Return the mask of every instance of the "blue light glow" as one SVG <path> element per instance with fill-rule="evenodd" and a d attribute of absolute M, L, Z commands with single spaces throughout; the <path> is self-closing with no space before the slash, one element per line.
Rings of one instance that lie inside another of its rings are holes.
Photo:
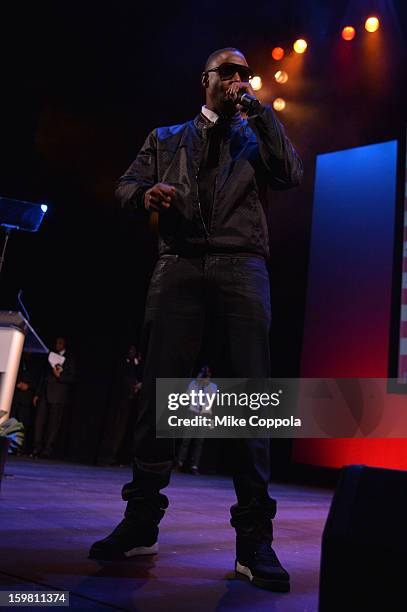
<path fill-rule="evenodd" d="M 46 204 L 41 204 L 41 208 L 42 212 L 46 213 L 45 212 L 47 211 L 48 207 Z"/>

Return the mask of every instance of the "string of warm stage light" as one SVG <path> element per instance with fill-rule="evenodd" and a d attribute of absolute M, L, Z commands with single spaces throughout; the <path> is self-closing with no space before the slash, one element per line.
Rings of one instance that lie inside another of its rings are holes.
<path fill-rule="evenodd" d="M 375 16 L 371 16 L 366 19 L 364 26 L 365 30 L 369 33 L 373 33 L 377 31 L 380 27 L 380 23 L 379 19 Z M 356 35 L 356 30 L 353 26 L 347 25 L 342 30 L 341 34 L 342 38 L 346 41 L 350 41 L 354 39 Z"/>
<path fill-rule="evenodd" d="M 370 16 L 365 20 L 364 27 L 367 33 L 376 33 L 380 26 L 380 20 L 375 16 Z M 355 38 L 356 34 L 356 28 L 351 25 L 345 25 L 341 31 L 341 36 L 344 41 L 349 42 Z M 305 53 L 308 47 L 308 42 L 302 38 L 298 38 L 293 44 L 293 49 L 295 53 L 301 55 Z M 274 73 L 274 78 L 277 83 L 282 85 L 288 81 L 288 73 L 284 70 L 280 69 Z M 282 60 L 285 55 L 285 51 L 283 47 L 278 46 L 273 48 L 271 54 L 273 59 L 278 62 Z M 287 105 L 285 99 L 279 96 L 274 99 L 273 104 L 274 109 L 279 112 L 285 109 Z M 260 85 L 258 88 L 259 90 L 261 86 L 261 81 L 260 77 L 254 77 L 254 79 L 259 79 Z"/>

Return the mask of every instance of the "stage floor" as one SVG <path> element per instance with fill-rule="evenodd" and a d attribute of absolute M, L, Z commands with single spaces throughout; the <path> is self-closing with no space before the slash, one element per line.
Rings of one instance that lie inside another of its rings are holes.
<path fill-rule="evenodd" d="M 332 494 L 332 490 L 293 485 L 272 484 L 269 491 L 278 501 L 278 514 L 275 523 L 275 548 L 282 562 L 291 573 L 291 593 L 277 594 L 257 589 L 245 580 L 234 577 L 234 532 L 229 525 L 229 507 L 234 501 L 234 492 L 230 479 L 217 476 L 193 476 L 175 473 L 170 486 L 166 491 L 170 499 L 170 507 L 161 525 L 160 550 L 158 556 L 130 559 L 124 562 L 98 562 L 87 558 L 87 551 L 93 541 L 105 536 L 122 517 L 124 505 L 120 497 L 121 486 L 130 476 L 130 468 L 108 468 L 20 458 L 8 458 L 0 496 L 0 590 L 26 590 L 57 589 L 70 590 L 70 606 L 85 610 L 111 610 L 185 612 L 229 610 L 295 612 L 316 612 L 321 537 Z"/>

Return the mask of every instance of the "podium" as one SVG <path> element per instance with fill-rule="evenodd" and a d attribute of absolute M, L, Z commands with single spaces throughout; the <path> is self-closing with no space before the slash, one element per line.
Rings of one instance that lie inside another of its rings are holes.
<path fill-rule="evenodd" d="M 0 426 L 9 418 L 22 352 L 48 353 L 49 351 L 25 317 L 18 311 L 0 311 Z M 4 240 L 0 252 L 0 275 L 4 264 L 6 249 L 10 235 L 13 230 L 20 231 L 37 232 L 41 224 L 48 207 L 45 203 L 36 203 L 0 197 L 0 229 L 4 231 Z M 0 436 L 0 484 L 4 467 L 9 441 L 5 436 Z M 19 298 L 19 305 L 25 310 L 22 304 Z"/>
<path fill-rule="evenodd" d="M 47 347 L 37 334 L 28 321 L 20 312 L 14 311 L 0 311 L 0 425 L 9 418 L 21 357 L 23 351 L 34 353 L 50 353 Z"/>
<path fill-rule="evenodd" d="M 42 353 L 49 353 L 48 349 L 38 336 L 25 317 L 20 312 L 12 311 L 0 311 L 0 425 L 8 419 L 11 407 L 22 351 Z M 5 258 L 5 254 L 11 230 L 34 232 L 38 231 L 48 207 L 45 203 L 36 203 L 4 197 L 0 197 L 0 228 L 4 229 L 5 237 L 0 254 L 0 273 L 1 273 Z"/>

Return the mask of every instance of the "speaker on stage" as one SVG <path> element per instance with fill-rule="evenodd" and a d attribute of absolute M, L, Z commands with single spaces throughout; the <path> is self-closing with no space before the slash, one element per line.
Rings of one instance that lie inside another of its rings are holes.
<path fill-rule="evenodd" d="M 407 472 L 355 465 L 343 468 L 340 477 L 323 533 L 319 598 L 319 612 L 368 612 L 382 608 L 386 612 L 407 609 Z"/>

